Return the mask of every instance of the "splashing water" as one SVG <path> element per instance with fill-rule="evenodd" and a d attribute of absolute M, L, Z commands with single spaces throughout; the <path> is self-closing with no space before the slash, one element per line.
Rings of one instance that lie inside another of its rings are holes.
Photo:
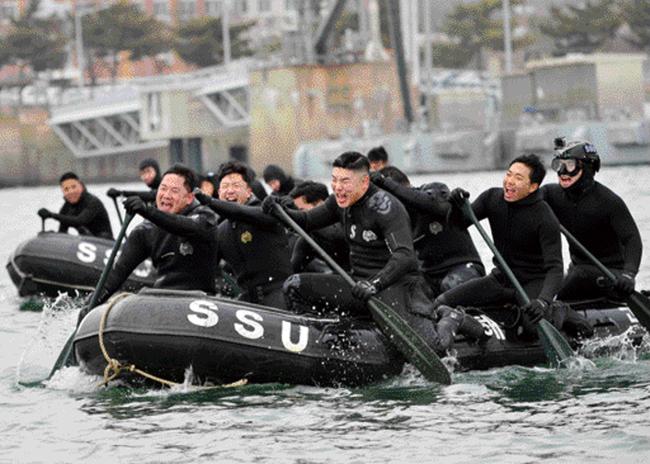
<path fill-rule="evenodd" d="M 83 298 L 78 295 L 71 297 L 66 293 L 58 295 L 53 301 L 45 301 L 39 324 L 35 334 L 29 341 L 27 346 L 21 357 L 16 369 L 16 379 L 19 384 L 32 384 L 41 382 L 48 377 L 49 373 L 72 330 L 75 329 L 77 314 L 83 303 Z"/>

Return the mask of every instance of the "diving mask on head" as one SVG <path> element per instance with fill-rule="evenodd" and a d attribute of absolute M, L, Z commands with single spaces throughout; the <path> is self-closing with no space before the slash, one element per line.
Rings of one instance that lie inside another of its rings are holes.
<path fill-rule="evenodd" d="M 572 177 L 576 176 L 580 171 L 582 167 L 582 163 L 578 160 L 574 158 L 567 158 L 555 157 L 551 163 L 551 167 L 559 176 L 566 175 Z"/>

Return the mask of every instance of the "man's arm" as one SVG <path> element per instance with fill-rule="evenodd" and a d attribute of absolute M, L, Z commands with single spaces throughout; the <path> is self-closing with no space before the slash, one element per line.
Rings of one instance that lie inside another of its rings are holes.
<path fill-rule="evenodd" d="M 101 291 L 97 303 L 98 305 L 106 301 L 114 292 L 118 290 L 140 263 L 144 261 L 150 254 L 150 243 L 146 236 L 146 229 L 152 225 L 142 224 L 133 230 L 122 246 L 121 252 L 109 274 L 103 289 Z"/>
<path fill-rule="evenodd" d="M 203 203 L 221 217 L 228 218 L 235 221 L 239 221 L 249 223 L 258 226 L 262 228 L 269 229 L 277 226 L 277 220 L 263 212 L 261 206 L 242 205 L 238 203 L 224 201 L 212 198 L 207 198 L 207 203 Z"/>
<path fill-rule="evenodd" d="M 340 217 L 338 211 L 338 207 L 334 195 L 330 195 L 325 202 L 318 206 L 309 210 L 297 210 L 284 208 L 285 212 L 302 228 L 307 231 L 318 229 L 334 224 L 340 221 Z M 274 215 L 273 209 L 275 203 L 280 203 L 276 196 L 269 195 L 263 202 L 262 207 L 264 212 L 269 215 Z"/>
<path fill-rule="evenodd" d="M 408 208 L 413 208 L 422 213 L 426 213 L 441 217 L 446 217 L 451 209 L 451 205 L 448 200 L 440 195 L 436 195 L 433 191 L 417 188 L 407 187 L 396 182 L 390 178 L 385 178 L 377 185 L 381 188 L 391 193 L 403 202 L 404 206 Z"/>
<path fill-rule="evenodd" d="M 642 242 L 638 228 L 627 206 L 620 197 L 617 197 L 610 220 L 610 223 L 621 243 L 623 250 L 624 266 L 623 270 L 635 276 L 638 272 L 641 260 L 642 252 Z"/>
<path fill-rule="evenodd" d="M 545 300 L 548 303 L 552 302 L 555 296 L 560 289 L 563 278 L 563 263 L 561 243 L 561 235 L 559 227 L 559 223 L 555 215 L 546 203 L 542 203 L 544 207 L 545 213 L 540 219 L 539 224 L 539 237 L 544 263 L 545 276 L 543 286 L 538 298 Z"/>
<path fill-rule="evenodd" d="M 59 221 L 60 223 L 60 232 L 65 232 L 69 226 L 77 228 L 85 226 L 91 223 L 98 215 L 102 206 L 98 199 L 97 201 L 88 201 L 85 207 L 78 216 L 66 215 L 67 209 L 64 204 L 59 213 L 51 213 L 51 217 Z M 61 229 L 65 228 L 65 230 Z"/>
<path fill-rule="evenodd" d="M 215 228 L 217 224 L 217 218 L 212 214 L 205 211 L 200 211 L 200 207 L 195 209 L 187 216 L 179 214 L 170 214 L 149 206 L 139 213 L 146 219 L 168 232 L 175 235 L 192 239 L 209 240 L 215 240 Z"/>

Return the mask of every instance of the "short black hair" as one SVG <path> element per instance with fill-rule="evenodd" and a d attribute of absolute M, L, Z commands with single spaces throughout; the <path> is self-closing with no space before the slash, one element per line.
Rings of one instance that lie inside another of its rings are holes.
<path fill-rule="evenodd" d="M 527 166 L 531 169 L 530 178 L 531 183 L 536 183 L 539 185 L 541 185 L 546 173 L 544 165 L 540 159 L 536 154 L 529 154 L 523 155 L 517 157 L 510 162 L 509 167 L 516 163 L 521 163 Z"/>
<path fill-rule="evenodd" d="M 294 199 L 304 196 L 307 203 L 314 203 L 320 200 L 325 200 L 330 196 L 326 186 L 322 183 L 311 181 L 304 181 L 292 189 L 288 196 Z"/>
<path fill-rule="evenodd" d="M 402 185 L 410 185 L 410 181 L 407 175 L 400 170 L 396 167 L 392 166 L 387 166 L 379 170 L 380 173 L 386 177 L 390 178 L 396 182 Z"/>
<path fill-rule="evenodd" d="M 381 161 L 388 162 L 388 154 L 383 146 L 379 146 L 373 148 L 369 150 L 367 154 L 367 158 L 371 161 Z"/>
<path fill-rule="evenodd" d="M 162 176 L 162 178 L 169 174 L 174 174 L 180 176 L 184 178 L 184 185 L 191 193 L 197 186 L 197 176 L 193 170 L 182 164 L 176 164 L 173 165 L 166 170 Z"/>
<path fill-rule="evenodd" d="M 355 171 L 362 171 L 369 174 L 370 167 L 369 162 L 367 157 L 360 153 L 355 151 L 349 151 L 343 153 L 336 158 L 331 166 L 335 167 L 347 169 Z"/>
<path fill-rule="evenodd" d="M 59 180 L 59 184 L 63 183 L 66 179 L 67 180 L 73 179 L 81 182 L 77 174 L 71 171 L 68 171 L 61 175 L 60 179 Z"/>
<path fill-rule="evenodd" d="M 269 164 L 271 165 L 266 166 L 263 172 L 263 177 L 264 181 L 268 183 L 272 180 L 278 180 L 281 184 L 285 182 L 287 178 L 286 174 L 282 168 L 273 164 Z"/>
<path fill-rule="evenodd" d="M 240 174 L 249 187 L 250 187 L 254 179 L 254 171 L 245 164 L 238 161 L 229 161 L 224 163 L 220 166 L 218 171 L 217 178 L 218 184 L 220 184 L 222 179 L 226 176 L 230 174 Z"/>
<path fill-rule="evenodd" d="M 159 163 L 155 160 L 151 158 L 146 158 L 139 163 L 139 171 L 141 171 L 148 167 L 152 167 L 158 173 L 160 173 L 160 170 Z"/>

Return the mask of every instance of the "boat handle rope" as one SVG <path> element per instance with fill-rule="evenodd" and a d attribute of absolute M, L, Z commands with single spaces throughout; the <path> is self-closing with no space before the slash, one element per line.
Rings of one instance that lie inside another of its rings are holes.
<path fill-rule="evenodd" d="M 172 387 L 181 385 L 179 383 L 167 380 L 149 373 L 137 368 L 135 364 L 129 364 L 125 365 L 109 355 L 104 342 L 104 331 L 107 319 L 112 308 L 120 301 L 129 296 L 134 295 L 131 293 L 121 293 L 112 297 L 109 301 L 101 317 L 98 334 L 98 338 L 101 352 L 107 363 L 107 365 L 104 370 L 103 381 L 98 384 L 98 386 L 108 386 L 108 383 L 115 379 L 125 370 L 131 373 L 135 373 L 168 387 Z M 244 378 L 229 384 L 221 385 L 221 387 L 239 387 L 247 384 L 248 380 Z M 202 389 L 215 388 L 211 386 L 198 386 L 194 388 Z"/>
<path fill-rule="evenodd" d="M 108 316 L 112 308 L 120 301 L 127 297 L 133 295 L 130 293 L 120 293 L 109 300 L 108 304 L 101 317 L 98 334 L 98 338 L 101 352 L 107 363 L 104 370 L 103 381 L 98 384 L 98 386 L 107 386 L 109 382 L 117 378 L 123 370 L 137 374 L 171 388 L 180 384 L 155 376 L 137 368 L 135 364 L 129 364 L 125 365 L 116 359 L 110 356 L 106 348 L 104 341 L 104 330 Z"/>

